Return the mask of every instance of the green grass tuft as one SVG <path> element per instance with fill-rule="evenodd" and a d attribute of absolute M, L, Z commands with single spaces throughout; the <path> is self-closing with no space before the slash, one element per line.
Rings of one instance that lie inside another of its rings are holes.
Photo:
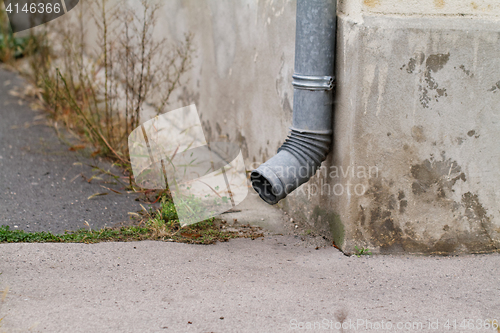
<path fill-rule="evenodd" d="M 72 232 L 66 232 L 62 234 L 55 234 L 48 232 L 27 232 L 20 230 L 11 230 L 9 226 L 0 226 L 0 243 L 94 243 L 110 241 L 121 242 L 130 241 L 155 240 L 196 244 L 210 244 L 227 241 L 233 238 L 255 238 L 263 236 L 259 229 L 244 225 L 239 231 L 227 231 L 225 222 L 213 218 L 181 228 L 173 202 L 168 196 L 161 198 L 161 207 L 155 213 L 152 209 L 142 212 L 143 218 L 138 223 L 139 225 L 116 228 L 107 228 L 99 230 L 92 230 L 82 229 Z"/>
<path fill-rule="evenodd" d="M 48 232 L 27 232 L 20 230 L 11 230 L 9 226 L 0 226 L 0 243 L 84 243 L 93 243 L 105 241 L 124 241 L 141 240 L 148 236 L 149 232 L 148 228 L 133 226 L 116 229 L 87 230 L 83 229 L 73 232 L 67 232 L 63 234 L 55 234 Z"/>

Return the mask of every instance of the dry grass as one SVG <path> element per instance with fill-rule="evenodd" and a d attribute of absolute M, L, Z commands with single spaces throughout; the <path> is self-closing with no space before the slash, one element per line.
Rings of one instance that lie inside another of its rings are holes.
<path fill-rule="evenodd" d="M 29 45 L 30 57 L 29 78 L 38 89 L 47 109 L 55 120 L 63 123 L 69 132 L 82 138 L 94 147 L 96 154 L 111 157 L 125 167 L 129 166 L 128 145 L 128 136 L 141 123 L 141 115 L 146 107 L 154 109 L 158 113 L 164 112 L 174 91 L 182 84 L 183 74 L 190 69 L 193 50 L 192 45 L 192 35 L 187 35 L 183 41 L 170 42 L 165 39 L 155 39 L 153 33 L 157 24 L 157 16 L 161 7 L 160 2 L 145 0 L 139 2 L 140 10 L 131 7 L 127 1 L 89 0 L 80 3 L 74 10 L 73 16 L 66 15 L 37 29 Z M 97 30 L 97 46 L 93 48 L 85 43 L 90 35 L 86 24 L 90 20 Z"/>
<path fill-rule="evenodd" d="M 29 56 L 23 65 L 13 64 L 32 81 L 31 97 L 36 97 L 40 105 L 49 112 L 54 123 L 62 123 L 69 133 L 82 139 L 93 148 L 93 156 L 100 155 L 113 158 L 115 164 L 127 170 L 128 184 L 123 187 L 146 194 L 148 190 L 138 188 L 131 177 L 128 149 L 128 136 L 142 121 L 141 117 L 146 108 L 159 114 L 165 111 L 175 90 L 183 84 L 184 74 L 190 69 L 193 52 L 193 37 L 190 33 L 181 41 L 174 42 L 153 37 L 162 2 L 151 0 L 142 0 L 134 2 L 137 6 L 132 8 L 128 0 L 85 0 L 69 13 L 56 20 L 31 30 L 32 35 L 26 48 Z M 116 239 L 122 237 L 129 239 L 158 239 L 190 242 L 203 244 L 243 236 L 238 233 L 226 232 L 212 219 L 187 228 L 181 228 L 167 190 L 157 195 L 154 200 L 166 200 L 161 209 L 153 213 L 144 211 L 139 222 L 144 229 L 106 231 L 102 233 L 66 236 L 71 240 L 78 239 Z M 45 239 L 43 235 L 20 234 L 4 229 L 5 235 L 15 240 Z M 5 32 L 5 14 L 0 22 L 0 34 Z M 12 60 L 10 48 L 4 55 L 5 60 Z M 248 237 L 255 237 L 253 230 L 249 229 Z M 89 40 L 97 41 L 95 45 L 87 45 Z M 48 240 L 66 239 L 49 236 Z M 96 193 L 90 200 L 104 193 Z"/>

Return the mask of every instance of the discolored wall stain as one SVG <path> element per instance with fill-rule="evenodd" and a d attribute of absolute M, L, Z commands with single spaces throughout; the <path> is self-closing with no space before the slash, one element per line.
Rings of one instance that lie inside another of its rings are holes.
<path fill-rule="evenodd" d="M 475 137 L 473 138 L 477 139 L 481 136 L 474 130 L 469 130 L 471 131 L 468 131 L 467 135 L 470 137 Z"/>
<path fill-rule="evenodd" d="M 445 4 L 445 1 L 443 0 L 434 0 L 434 5 L 435 3 L 436 8 L 440 9 L 444 8 Z"/>
<path fill-rule="evenodd" d="M 212 139 L 214 139 L 212 131 L 212 128 L 209 120 L 205 121 L 202 120 L 202 127 L 207 141 L 210 142 L 215 141 Z"/>
<path fill-rule="evenodd" d="M 268 148 L 267 147 L 263 149 L 262 146 L 259 150 L 259 153 L 258 153 L 261 158 L 261 160 L 265 162 L 266 161 L 268 160 L 269 156 Z"/>
<path fill-rule="evenodd" d="M 404 214 L 406 211 L 407 206 L 408 208 L 408 202 L 409 201 L 405 200 L 406 196 L 404 192 L 405 191 L 399 191 L 398 197 L 399 203 L 399 210 L 400 214 Z"/>
<path fill-rule="evenodd" d="M 329 211 L 325 209 L 320 206 L 316 206 L 313 211 L 311 218 L 316 228 L 323 228 L 324 223 L 327 223 L 330 229 L 331 236 L 334 243 L 337 247 L 342 247 L 344 242 L 345 232 L 344 226 L 339 215 L 334 212 Z"/>
<path fill-rule="evenodd" d="M 377 245 L 381 247 L 384 251 L 389 249 L 400 240 L 402 235 L 402 231 L 398 225 L 395 222 L 390 211 L 385 209 L 382 207 L 377 207 L 372 209 L 370 213 L 370 229 L 374 232 L 376 239 Z"/>
<path fill-rule="evenodd" d="M 365 6 L 373 8 L 379 5 L 380 5 L 380 0 L 364 0 L 363 3 Z"/>
<path fill-rule="evenodd" d="M 472 70 L 467 70 L 465 66 L 464 65 L 460 65 L 459 68 L 460 69 L 469 77 L 472 78 L 474 77 L 474 74 L 470 71 Z"/>
<path fill-rule="evenodd" d="M 466 209 L 465 216 L 472 222 L 478 222 L 480 223 L 485 222 L 489 222 L 489 218 L 487 214 L 486 210 L 480 203 L 477 195 L 470 193 L 472 192 L 466 192 L 462 197 L 462 201 Z"/>
<path fill-rule="evenodd" d="M 471 244 L 468 247 L 471 252 L 481 250 L 485 248 L 498 249 L 500 243 L 498 239 L 495 241 L 491 235 L 493 232 L 494 227 L 490 216 L 488 215 L 486 210 L 480 202 L 478 195 L 468 192 L 462 195 L 462 202 L 464 209 L 465 207 L 464 217 L 469 221 L 470 233 L 462 236 L 466 241 L 469 239 Z M 474 237 L 469 236 L 474 234 Z"/>
<path fill-rule="evenodd" d="M 178 95 L 177 100 L 179 101 L 184 105 L 182 106 L 187 106 L 193 104 L 199 105 L 200 96 L 200 92 L 195 93 L 191 91 L 188 90 L 186 86 L 183 86 L 182 91 L 183 92 Z"/>
<path fill-rule="evenodd" d="M 437 72 L 442 69 L 444 68 L 444 67 L 448 62 L 450 57 L 450 53 L 446 53 L 448 54 L 437 54 L 431 55 L 427 58 L 426 63 L 427 70 L 433 72 Z"/>
<path fill-rule="evenodd" d="M 222 129 L 220 125 L 216 122 L 215 128 L 217 135 L 214 132 L 211 125 L 209 120 L 203 121 L 202 119 L 202 127 L 207 141 L 210 142 L 219 141 L 222 139 L 229 141 L 231 141 L 229 133 L 222 135 Z M 243 157 L 248 160 L 249 154 L 248 145 L 245 137 L 240 132 L 236 132 L 236 141 L 239 145 L 242 152 Z M 261 152 L 259 150 L 259 155 Z"/>
<path fill-rule="evenodd" d="M 392 252 L 394 246 L 399 247 L 402 242 L 403 233 L 395 215 L 400 211 L 405 209 L 406 203 L 404 192 L 401 192 L 396 196 L 392 189 L 393 183 L 380 178 L 374 178 L 369 181 L 369 187 L 364 196 L 369 198 L 371 203 L 367 206 L 359 205 L 357 220 L 358 228 L 364 231 L 355 237 L 366 242 L 366 239 L 372 239 L 375 246 L 380 247 L 380 252 Z M 367 237 L 360 236 L 365 233 Z"/>
<path fill-rule="evenodd" d="M 500 81 L 499 81 L 494 85 L 493 85 L 491 89 L 487 90 L 490 92 L 497 93 L 499 90 L 500 92 Z"/>
<path fill-rule="evenodd" d="M 422 126 L 413 126 L 412 129 L 411 133 L 413 138 L 416 142 L 421 143 L 425 141 L 424 130 Z"/>
<path fill-rule="evenodd" d="M 448 62 L 450 57 L 450 53 L 444 54 L 434 54 L 430 55 L 426 58 L 424 53 L 418 51 L 409 61 L 409 62 L 401 67 L 401 70 L 406 67 L 407 74 L 420 74 L 420 83 L 418 87 L 420 94 L 419 100 L 423 108 L 429 108 L 432 101 L 439 102 L 440 98 L 448 96 L 446 88 L 440 87 L 439 83 L 434 79 L 433 74 L 443 69 Z"/>
<path fill-rule="evenodd" d="M 478 134 L 477 134 L 475 130 L 470 130 L 465 134 L 456 138 L 455 140 L 458 145 L 462 145 L 466 140 L 467 142 L 468 137 L 477 139 L 481 136 Z"/>
<path fill-rule="evenodd" d="M 416 53 L 415 53 L 414 57 L 410 58 L 408 64 L 404 64 L 401 68 L 401 70 L 406 67 L 407 74 L 411 74 L 415 72 L 418 66 L 422 65 L 425 60 L 425 54 L 422 52 L 418 52 Z"/>
<path fill-rule="evenodd" d="M 453 186 L 460 180 L 464 182 L 466 181 L 466 177 L 457 162 L 450 159 L 445 159 L 445 155 L 443 152 L 441 161 L 437 160 L 433 157 L 424 161 L 419 164 L 412 165 L 410 171 L 413 178 L 412 189 L 413 194 L 420 196 L 425 196 L 424 200 L 431 201 L 447 198 L 449 196 Z"/>
<path fill-rule="evenodd" d="M 217 121 L 216 123 L 216 130 L 219 136 L 219 138 L 222 134 L 222 129 L 219 123 Z"/>
<path fill-rule="evenodd" d="M 285 96 L 283 104 L 283 109 L 287 114 L 292 115 L 293 113 L 293 109 L 289 100 L 288 95 L 289 94 L 285 93 Z"/>
<path fill-rule="evenodd" d="M 236 135 L 236 140 L 239 145 L 242 152 L 243 157 L 246 159 L 248 159 L 249 155 L 248 145 L 245 137 L 238 131 Z"/>
<path fill-rule="evenodd" d="M 358 207 L 360 208 L 358 214 L 358 221 L 360 226 L 363 227 L 365 226 L 366 222 L 366 215 L 364 207 L 361 205 Z"/>
<path fill-rule="evenodd" d="M 359 205 L 355 217 L 357 227 L 352 236 L 358 244 L 369 244 L 383 253 L 394 253 L 405 252 L 443 254 L 451 254 L 463 252 L 474 253 L 485 251 L 494 251 L 500 248 L 500 230 L 495 229 L 493 218 L 483 206 L 477 193 L 467 192 L 461 195 L 461 200 L 456 201 L 457 182 L 467 182 L 467 177 L 458 163 L 443 152 L 438 159 L 432 155 L 422 162 L 411 165 L 409 176 L 413 179 L 410 191 L 396 188 L 393 181 L 383 178 L 373 178 L 369 180 L 369 187 Z M 428 221 L 429 215 L 422 221 L 408 220 L 407 212 L 409 200 L 422 209 L 431 209 L 436 212 L 440 210 L 444 214 L 449 214 L 450 220 L 440 228 L 431 232 L 424 237 L 418 227 L 420 223 L 440 223 L 440 217 L 436 216 L 436 222 Z M 435 240 L 429 240 L 431 233 Z"/>

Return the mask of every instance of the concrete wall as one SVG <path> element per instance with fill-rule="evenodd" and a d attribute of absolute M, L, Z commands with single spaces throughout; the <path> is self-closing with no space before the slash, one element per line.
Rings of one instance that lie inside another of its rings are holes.
<path fill-rule="evenodd" d="M 181 93 L 174 98 L 173 108 L 195 103 L 201 115 L 206 137 L 211 141 L 224 137 L 240 144 L 249 169 L 252 162 L 261 163 L 274 155 L 286 136 L 291 123 L 293 98 L 293 89 L 291 85 L 293 70 L 295 42 L 295 2 L 286 0 L 264 1 L 247 0 L 243 1 L 219 0 L 170 0 L 165 2 L 157 31 L 163 36 L 173 39 L 182 39 L 185 32 L 193 32 L 195 37 L 195 54 L 194 65 L 189 75 L 190 80 Z"/>
<path fill-rule="evenodd" d="M 280 203 L 295 219 L 331 239 L 347 253 L 352 253 L 355 246 L 369 248 L 374 252 L 454 253 L 492 251 L 500 246 L 499 168 L 500 84 L 500 7 L 497 0 L 339 0 L 337 78 L 333 151 L 317 176 Z M 293 91 L 291 84 L 294 64 L 295 13 L 296 1 L 284 0 L 166 0 L 157 31 L 157 36 L 180 40 L 187 31 L 195 34 L 196 57 L 188 82 L 174 99 L 172 109 L 196 102 L 208 140 L 227 138 L 241 145 L 248 170 L 272 157 L 287 136 L 292 117 Z"/>
<path fill-rule="evenodd" d="M 357 185 L 365 190 L 364 194 L 322 195 L 314 197 L 303 206 L 314 207 L 310 218 L 313 223 L 322 223 L 321 218 L 329 220 L 336 243 L 346 252 L 354 252 L 354 246 L 370 248 L 377 252 L 453 253 L 493 251 L 500 246 L 500 213 L 499 208 L 500 170 L 497 166 L 499 162 L 500 70 L 500 38 L 499 5 L 491 1 L 392 1 L 350 1 L 339 6 L 337 76 L 338 81 L 334 133 L 335 148 L 326 166 L 342 169 L 345 173 L 333 178 L 320 177 L 314 182 L 318 185 Z"/>
<path fill-rule="evenodd" d="M 420 17 L 429 16 L 444 16 L 467 17 L 471 18 L 480 17 L 498 18 L 500 12 L 500 8 L 497 0 L 404 0 L 338 0 L 339 6 L 338 5 L 339 13 L 357 21 L 361 22 L 365 16 L 377 15 L 390 16 L 416 16 Z"/>

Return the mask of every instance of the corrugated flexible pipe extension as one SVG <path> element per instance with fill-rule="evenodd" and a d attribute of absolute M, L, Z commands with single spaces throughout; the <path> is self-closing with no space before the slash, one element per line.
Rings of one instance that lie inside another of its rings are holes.
<path fill-rule="evenodd" d="M 334 72 L 335 39 L 336 31 L 336 0 L 297 0 L 297 7 L 295 66 L 295 73 L 293 77 L 294 94 L 293 111 L 293 124 L 290 135 L 285 142 L 279 149 L 276 155 L 251 173 L 251 184 L 263 200 L 270 204 L 275 204 L 308 180 L 314 175 L 325 159 L 330 149 L 332 138 L 332 127 Z"/>

